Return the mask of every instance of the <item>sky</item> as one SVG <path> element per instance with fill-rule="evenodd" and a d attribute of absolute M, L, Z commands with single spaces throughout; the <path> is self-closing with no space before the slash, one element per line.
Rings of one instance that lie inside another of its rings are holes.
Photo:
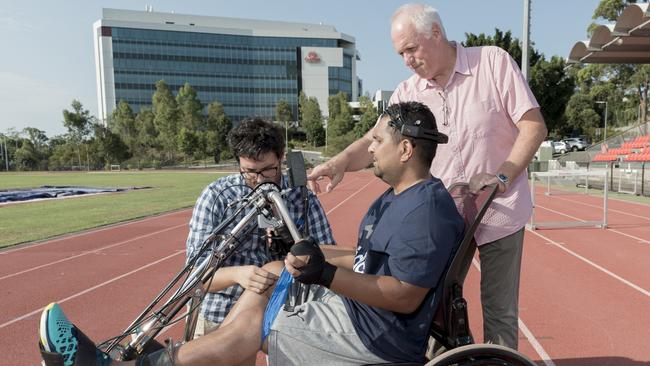
<path fill-rule="evenodd" d="M 328 24 L 356 39 L 356 46 L 361 58 L 357 65 L 357 74 L 363 81 L 363 90 L 373 95 L 377 89 L 392 90 L 402 80 L 409 76 L 409 72 L 393 49 L 390 40 L 390 16 L 405 1 L 383 0 L 240 0 L 236 1 L 228 0 L 76 0 L 54 1 L 20 0 L 0 0 L 0 134 L 12 128 L 19 132 L 26 127 L 34 127 L 45 131 L 48 137 L 64 133 L 62 111 L 69 108 L 73 99 L 78 99 L 93 115 L 97 115 L 97 99 L 92 24 L 101 18 L 102 8 L 142 10 L 150 4 L 156 12 L 172 12 L 185 14 Z M 549 58 L 555 55 L 566 58 L 575 42 L 587 39 L 586 31 L 599 0 L 531 0 L 531 39 L 535 48 Z M 493 35 L 495 28 L 512 32 L 515 37 L 522 39 L 524 0 L 432 0 L 427 3 L 439 9 L 449 40 L 465 41 L 465 33 Z"/>

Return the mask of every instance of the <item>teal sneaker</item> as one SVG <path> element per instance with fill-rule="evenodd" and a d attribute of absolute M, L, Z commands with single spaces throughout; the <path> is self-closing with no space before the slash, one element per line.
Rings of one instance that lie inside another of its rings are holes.
<path fill-rule="evenodd" d="M 55 303 L 50 303 L 43 311 L 41 315 L 39 332 L 41 353 L 45 366 L 107 366 L 110 362 L 110 358 L 103 352 L 96 348 L 95 344 L 68 320 L 59 305 Z"/>

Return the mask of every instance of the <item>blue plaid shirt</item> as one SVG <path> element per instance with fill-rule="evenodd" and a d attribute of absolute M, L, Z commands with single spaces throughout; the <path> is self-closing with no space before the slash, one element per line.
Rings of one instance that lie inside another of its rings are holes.
<path fill-rule="evenodd" d="M 192 258 L 199 249 L 204 241 L 216 228 L 220 223 L 234 213 L 237 205 L 229 208 L 228 204 L 249 194 L 251 190 L 245 183 L 241 174 L 234 174 L 219 179 L 207 186 L 197 200 L 190 223 L 190 229 L 186 245 L 186 253 L 187 259 Z M 245 236 L 246 242 L 229 258 L 225 261 L 224 266 L 231 266 L 252 265 L 261 266 L 271 261 L 283 259 L 279 256 L 270 254 L 265 239 L 265 232 L 258 228 L 256 221 L 249 225 L 254 226 L 251 235 Z M 207 293 L 202 304 L 202 314 L 207 320 L 220 324 L 228 313 L 243 291 L 242 286 L 235 285 L 215 293 Z M 319 201 L 312 192 L 308 190 L 309 198 L 309 209 L 308 213 L 309 233 L 319 244 L 334 244 L 334 239 L 324 211 Z M 303 226 L 303 206 L 300 189 L 293 189 L 285 199 L 285 203 L 291 216 L 300 230 Z M 227 233 L 245 216 L 246 212 L 241 212 L 227 228 Z M 283 190 L 288 188 L 288 179 L 284 175 L 281 180 L 281 186 Z"/>

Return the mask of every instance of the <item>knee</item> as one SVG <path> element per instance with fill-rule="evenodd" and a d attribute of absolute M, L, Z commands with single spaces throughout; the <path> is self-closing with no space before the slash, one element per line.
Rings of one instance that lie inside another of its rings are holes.
<path fill-rule="evenodd" d="M 283 261 L 274 261 L 266 264 L 262 266 L 262 268 L 269 272 L 276 274 L 274 275 L 279 275 L 284 265 Z"/>

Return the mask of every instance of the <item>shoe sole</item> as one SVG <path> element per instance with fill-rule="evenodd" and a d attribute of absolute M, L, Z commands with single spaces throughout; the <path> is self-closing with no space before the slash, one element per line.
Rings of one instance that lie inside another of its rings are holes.
<path fill-rule="evenodd" d="M 54 352 L 51 346 L 50 340 L 47 333 L 47 324 L 50 310 L 57 304 L 55 303 L 51 303 L 46 306 L 42 312 L 40 320 L 40 327 L 39 329 L 40 341 L 45 351 L 50 352 Z"/>

